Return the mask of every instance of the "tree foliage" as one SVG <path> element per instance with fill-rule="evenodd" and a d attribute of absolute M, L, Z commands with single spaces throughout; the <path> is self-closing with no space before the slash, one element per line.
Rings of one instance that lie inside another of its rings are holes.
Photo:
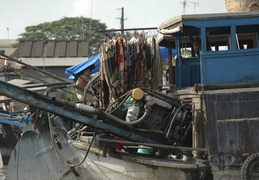
<path fill-rule="evenodd" d="M 82 17 L 65 17 L 59 20 L 50 22 L 46 22 L 33 26 L 29 26 L 25 28 L 25 32 L 19 35 L 22 37 L 17 40 L 89 40 L 89 56 L 95 55 L 99 53 L 99 49 L 103 40 L 103 34 L 98 31 L 106 30 L 107 26 L 99 21 L 94 19 Z M 18 46 L 18 43 L 12 46 Z"/>

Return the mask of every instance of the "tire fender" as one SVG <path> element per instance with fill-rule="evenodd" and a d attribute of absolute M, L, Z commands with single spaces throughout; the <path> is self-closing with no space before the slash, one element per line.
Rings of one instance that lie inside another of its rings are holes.
<path fill-rule="evenodd" d="M 250 180 L 251 173 L 254 166 L 259 163 L 259 153 L 255 153 L 255 154 L 250 155 L 244 162 L 241 168 L 241 180 Z"/>

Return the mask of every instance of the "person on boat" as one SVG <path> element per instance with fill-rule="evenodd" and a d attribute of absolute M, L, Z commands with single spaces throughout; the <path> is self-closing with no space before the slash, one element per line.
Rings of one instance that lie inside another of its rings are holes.
<path fill-rule="evenodd" d="M 81 74 L 78 78 L 76 82 L 76 85 L 80 87 L 81 89 L 85 89 L 84 88 L 90 80 L 91 78 L 91 73 L 94 68 L 95 70 L 95 65 L 92 65 L 83 70 L 83 74 Z M 79 90 L 77 90 L 77 96 L 79 100 L 83 100 L 83 92 Z"/>
<path fill-rule="evenodd" d="M 192 36 L 189 36 L 190 40 L 192 44 L 193 49 L 196 55 L 199 57 L 200 55 L 199 51 L 200 47 L 200 39 L 198 36 L 195 40 Z"/>
<path fill-rule="evenodd" d="M 89 81 L 90 81 L 91 77 L 92 76 L 90 76 L 93 69 L 95 69 L 95 67 L 96 66 L 92 65 L 83 70 L 83 74 L 79 76 L 76 82 L 76 85 L 82 88 L 84 88 Z"/>

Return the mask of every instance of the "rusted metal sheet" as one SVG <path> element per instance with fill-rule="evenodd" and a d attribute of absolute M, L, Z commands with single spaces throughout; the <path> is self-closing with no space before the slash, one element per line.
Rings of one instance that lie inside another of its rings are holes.
<path fill-rule="evenodd" d="M 46 47 L 46 51 L 48 52 L 45 52 L 47 58 L 48 57 L 54 57 L 55 55 L 55 51 L 56 45 L 55 47 L 56 41 L 49 41 L 46 45 L 45 43 Z"/>
<path fill-rule="evenodd" d="M 216 165 L 221 167 L 234 165 L 241 165 L 243 161 L 243 157 L 245 153 L 251 154 L 259 152 L 259 139 L 258 141 L 259 133 L 259 88 L 250 88 L 250 90 L 246 89 L 241 89 L 233 92 L 233 90 L 226 90 L 210 91 L 204 92 L 205 115 L 207 122 L 207 128 L 209 151 L 212 158 L 212 162 Z"/>
<path fill-rule="evenodd" d="M 21 43 L 20 41 L 19 48 L 19 56 L 22 57 L 20 56 L 25 57 L 29 57 L 31 56 L 32 42 L 33 41 L 22 41 Z"/>
<path fill-rule="evenodd" d="M 43 41 L 39 41 L 32 44 L 32 49 L 31 56 L 36 57 L 41 57 L 42 56 L 44 43 Z"/>
<path fill-rule="evenodd" d="M 57 52 L 56 52 L 58 57 L 65 57 L 66 55 L 66 42 L 62 42 L 64 41 L 57 43 Z"/>
<path fill-rule="evenodd" d="M 79 42 L 78 45 L 78 56 L 80 57 L 84 57 L 88 56 L 89 45 L 88 41 L 81 41 L 83 42 Z"/>
<path fill-rule="evenodd" d="M 73 41 L 72 42 L 68 42 L 67 45 L 67 56 L 70 57 L 76 57 L 77 56 L 77 52 L 78 46 L 77 42 Z"/>

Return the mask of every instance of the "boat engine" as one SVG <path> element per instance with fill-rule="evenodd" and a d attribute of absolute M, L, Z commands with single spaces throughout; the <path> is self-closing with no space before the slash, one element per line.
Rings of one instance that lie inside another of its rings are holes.
<path fill-rule="evenodd" d="M 181 100 L 174 98 L 163 93 L 161 93 L 148 89 L 143 89 L 137 88 L 130 91 L 109 106 L 106 111 L 106 114 L 109 119 L 113 120 L 131 131 L 138 131 L 138 133 L 144 136 L 152 139 L 156 141 L 164 144 L 177 145 L 183 145 L 187 138 L 189 134 L 191 128 L 192 118 L 192 109 L 191 105 Z M 111 114 L 112 116 L 108 115 Z"/>

